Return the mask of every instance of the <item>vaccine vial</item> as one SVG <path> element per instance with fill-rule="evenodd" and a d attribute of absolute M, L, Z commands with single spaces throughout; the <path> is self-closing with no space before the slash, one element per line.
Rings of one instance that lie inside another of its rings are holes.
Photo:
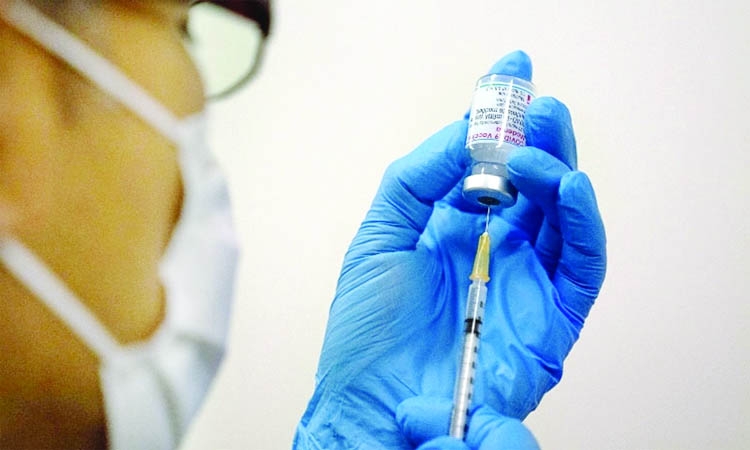
<path fill-rule="evenodd" d="M 466 148 L 469 152 L 473 161 L 471 173 L 464 181 L 463 196 L 470 201 L 485 207 L 509 207 L 516 203 L 517 189 L 510 182 L 506 165 L 509 155 L 514 148 L 525 145 L 524 118 L 527 107 L 536 96 L 536 90 L 532 83 L 516 77 L 490 74 L 479 79 L 473 94 L 466 143 Z"/>

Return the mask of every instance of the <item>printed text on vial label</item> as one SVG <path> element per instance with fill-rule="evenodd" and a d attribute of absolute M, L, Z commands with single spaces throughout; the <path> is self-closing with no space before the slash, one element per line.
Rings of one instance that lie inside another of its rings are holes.
<path fill-rule="evenodd" d="M 518 89 L 511 89 L 507 84 L 492 84 L 479 87 L 475 93 L 469 122 L 468 145 L 476 141 L 501 141 L 517 146 L 525 145 L 523 122 L 525 110 L 533 98 L 528 92 Z"/>

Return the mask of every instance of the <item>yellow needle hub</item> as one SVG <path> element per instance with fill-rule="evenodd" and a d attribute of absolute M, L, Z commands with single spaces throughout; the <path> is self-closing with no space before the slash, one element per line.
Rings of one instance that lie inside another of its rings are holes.
<path fill-rule="evenodd" d="M 489 266 L 490 244 L 490 238 L 489 233 L 486 231 L 480 235 L 472 272 L 469 278 L 472 280 L 477 280 L 485 282 L 485 283 L 489 281 Z"/>

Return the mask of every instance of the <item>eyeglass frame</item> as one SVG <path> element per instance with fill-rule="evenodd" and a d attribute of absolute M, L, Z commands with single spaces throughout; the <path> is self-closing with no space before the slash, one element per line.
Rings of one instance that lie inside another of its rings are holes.
<path fill-rule="evenodd" d="M 251 67 L 245 75 L 227 88 L 207 97 L 207 100 L 216 100 L 224 98 L 232 94 L 244 86 L 247 82 L 253 78 L 258 71 L 261 64 L 260 63 L 263 58 L 266 41 L 270 33 L 271 27 L 271 15 L 270 0 L 191 0 L 189 8 L 201 3 L 210 3 L 225 9 L 246 19 L 256 24 L 261 34 L 255 53 L 256 57 Z"/>

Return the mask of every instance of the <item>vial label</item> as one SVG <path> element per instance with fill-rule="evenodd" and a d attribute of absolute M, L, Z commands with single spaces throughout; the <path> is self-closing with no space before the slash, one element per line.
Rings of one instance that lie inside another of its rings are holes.
<path fill-rule="evenodd" d="M 466 143 L 467 147 L 472 148 L 473 144 L 492 143 L 499 146 L 504 142 L 518 147 L 525 145 L 524 124 L 524 116 L 526 109 L 535 96 L 532 91 L 509 80 L 507 81 L 498 81 L 480 82 L 476 88 L 473 97 Z"/>

